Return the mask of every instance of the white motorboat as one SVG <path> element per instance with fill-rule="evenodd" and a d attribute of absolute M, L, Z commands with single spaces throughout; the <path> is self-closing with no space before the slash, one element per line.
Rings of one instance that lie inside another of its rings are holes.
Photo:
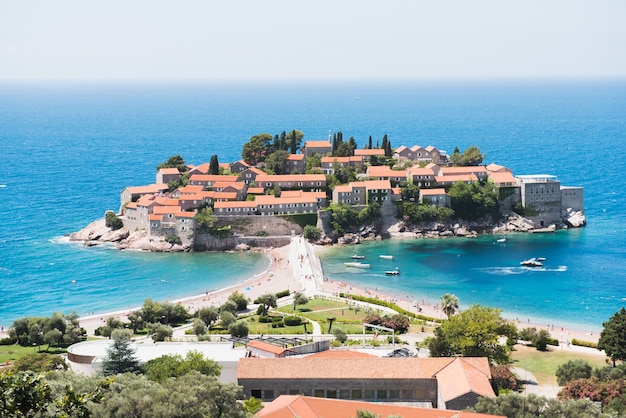
<path fill-rule="evenodd" d="M 362 268 L 370 268 L 370 264 L 363 263 L 357 262 L 347 262 L 343 264 L 347 267 Z"/>
<path fill-rule="evenodd" d="M 400 271 L 397 266 L 394 270 L 386 271 L 385 272 L 386 275 L 399 275 L 400 273 Z"/>
<path fill-rule="evenodd" d="M 363 259 L 366 257 L 363 255 L 359 255 L 355 254 L 354 256 L 353 254 L 351 258 L 354 259 Z"/>
<path fill-rule="evenodd" d="M 389 260 L 393 260 L 394 258 L 394 256 L 392 255 L 380 255 L 379 257 L 382 259 Z"/>

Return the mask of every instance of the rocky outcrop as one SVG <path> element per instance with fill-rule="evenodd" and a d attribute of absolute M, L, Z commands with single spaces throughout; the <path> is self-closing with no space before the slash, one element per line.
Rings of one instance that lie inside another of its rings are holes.
<path fill-rule="evenodd" d="M 573 227 L 578 228 L 586 225 L 586 218 L 583 212 L 574 210 L 570 208 L 566 208 L 562 213 L 562 217 L 564 224 L 568 227 Z"/>
<path fill-rule="evenodd" d="M 83 241 L 85 246 L 95 246 L 110 243 L 116 244 L 119 249 L 130 250 L 136 250 L 156 252 L 174 252 L 189 251 L 190 248 L 179 245 L 166 242 L 163 237 L 154 236 L 150 236 L 144 231 L 135 231 L 131 233 L 127 228 L 122 228 L 117 230 L 113 230 L 106 226 L 104 218 L 91 223 L 86 227 L 79 231 L 69 235 L 70 241 Z"/>

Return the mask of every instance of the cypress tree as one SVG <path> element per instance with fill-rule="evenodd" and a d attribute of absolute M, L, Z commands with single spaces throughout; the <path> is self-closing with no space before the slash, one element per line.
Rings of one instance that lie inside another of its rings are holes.
<path fill-rule="evenodd" d="M 217 155 L 213 155 L 210 160 L 209 171 L 208 169 L 208 174 L 217 175 L 219 174 L 219 164 L 218 157 Z"/>
<path fill-rule="evenodd" d="M 372 149 L 372 136 L 370 135 L 369 137 L 367 149 Z"/>

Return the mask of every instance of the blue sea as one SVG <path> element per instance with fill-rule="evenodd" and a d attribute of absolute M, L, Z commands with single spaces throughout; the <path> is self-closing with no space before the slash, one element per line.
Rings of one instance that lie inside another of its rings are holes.
<path fill-rule="evenodd" d="M 325 251 L 321 257 L 326 276 L 435 303 L 444 292 L 456 293 L 463 307 L 478 303 L 502 308 L 508 317 L 597 330 L 620 307 L 626 305 L 626 231 L 624 227 L 626 176 L 626 81 L 612 81 L 544 81 L 520 82 L 241 84 L 60 83 L 0 84 L 0 143 L 3 159 L 0 169 L 0 324 L 6 327 L 17 317 L 75 311 L 83 315 L 140 306 L 145 298 L 173 300 L 238 283 L 267 268 L 268 258 L 260 254 L 159 254 L 119 251 L 109 247 L 89 248 L 67 242 L 65 236 L 102 217 L 106 209 L 118 210 L 120 191 L 127 186 L 153 183 L 157 165 L 176 153 L 192 164 L 205 163 L 216 153 L 222 163 L 241 159 L 241 147 L 254 134 L 302 130 L 306 140 L 321 140 L 340 130 L 346 138 L 353 136 L 361 148 L 371 135 L 375 144 L 386 134 L 393 145 L 432 145 L 449 152 L 476 144 L 486 155 L 485 162 L 506 165 L 516 174 L 556 174 L 563 184 L 585 187 L 586 228 L 549 234 L 511 234 L 503 244 L 494 236 L 466 239 L 387 241 Z M 356 251 L 366 254 L 373 264 L 370 271 L 349 272 L 342 264 Z M 532 257 L 547 257 L 542 271 L 520 269 L 519 260 Z M 402 275 L 390 278 L 381 273 L 398 265 Z M 379 254 L 396 255 L 394 262 L 376 259 Z"/>

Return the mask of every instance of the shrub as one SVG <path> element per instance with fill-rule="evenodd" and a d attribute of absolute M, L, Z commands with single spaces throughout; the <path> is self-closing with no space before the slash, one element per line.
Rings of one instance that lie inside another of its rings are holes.
<path fill-rule="evenodd" d="M 258 231 L 253 235 L 257 236 L 261 236 L 264 237 L 270 235 L 265 231 Z"/>
<path fill-rule="evenodd" d="M 332 332 L 335 337 L 336 340 L 343 344 L 344 343 L 347 341 L 347 334 L 342 330 L 338 328 L 335 328 Z"/>
<path fill-rule="evenodd" d="M 176 236 L 167 236 L 165 239 L 166 242 L 170 244 L 175 244 L 182 245 L 182 241 L 180 237 Z"/>
<path fill-rule="evenodd" d="M 122 228 L 123 226 L 123 221 L 112 211 L 107 211 L 105 215 L 105 225 L 113 230 L 117 230 Z"/>
<path fill-rule="evenodd" d="M 9 337 L 1 339 L 0 340 L 0 345 L 13 345 L 17 343 L 17 337 Z"/>
<path fill-rule="evenodd" d="M 318 228 L 311 225 L 306 225 L 303 230 L 303 237 L 308 240 L 316 240 L 320 238 L 322 233 L 322 231 Z"/>
<path fill-rule="evenodd" d="M 296 326 L 301 325 L 302 321 L 302 318 L 297 316 L 288 316 L 284 318 L 284 321 L 285 325 L 290 326 Z"/>
<path fill-rule="evenodd" d="M 283 320 L 282 319 L 279 321 L 273 321 L 271 325 L 272 328 L 281 328 L 285 326 L 285 324 Z"/>
<path fill-rule="evenodd" d="M 597 348 L 597 343 L 580 340 L 574 338 L 574 339 L 571 340 L 571 344 L 578 346 L 594 348 Z"/>
<path fill-rule="evenodd" d="M 290 291 L 288 290 L 284 290 L 276 293 L 276 297 L 279 298 L 285 297 L 290 295 Z"/>
<path fill-rule="evenodd" d="M 511 371 L 509 366 L 505 365 L 495 365 L 490 366 L 492 377 L 492 384 L 496 393 L 500 393 L 502 391 L 508 391 L 506 390 L 515 391 L 518 389 L 518 384 L 517 380 L 514 375 Z"/>
<path fill-rule="evenodd" d="M 268 316 L 260 316 L 258 321 L 260 322 L 258 323 L 268 323 L 272 322 L 272 317 Z"/>
<path fill-rule="evenodd" d="M 586 379 L 591 377 L 593 369 L 590 363 L 580 359 L 575 360 L 571 360 L 564 364 L 558 367 L 555 374 L 557 378 L 557 382 L 559 386 L 565 386 L 570 382 L 577 379 Z"/>

